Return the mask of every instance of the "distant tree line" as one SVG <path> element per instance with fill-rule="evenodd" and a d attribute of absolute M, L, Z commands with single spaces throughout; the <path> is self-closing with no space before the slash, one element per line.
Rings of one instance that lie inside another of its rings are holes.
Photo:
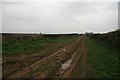
<path fill-rule="evenodd" d="M 39 33 L 41 34 L 34 34 L 36 33 L 32 34 L 18 33 L 2 33 L 2 41 L 17 41 L 30 40 L 37 39 L 46 38 L 53 37 L 57 38 L 55 37 L 66 36 L 75 36 L 82 35 L 77 33 L 63 34 L 45 34 Z"/>

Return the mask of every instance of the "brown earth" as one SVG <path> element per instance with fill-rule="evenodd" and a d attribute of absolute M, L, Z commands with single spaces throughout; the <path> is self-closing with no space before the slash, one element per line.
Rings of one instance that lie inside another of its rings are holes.
<path fill-rule="evenodd" d="M 6 74 L 6 76 L 10 78 L 28 78 L 28 73 L 29 75 L 31 72 L 32 76 L 29 76 L 29 78 L 51 78 L 49 77 L 56 78 L 66 78 L 73 77 L 76 71 L 76 66 L 77 68 L 78 63 L 82 65 L 81 66 L 82 68 L 86 66 L 87 62 L 87 58 L 86 51 L 84 44 L 84 38 L 83 36 L 77 40 L 73 43 L 65 46 L 57 50 L 57 51 L 50 55 L 46 57 L 42 57 L 41 54 L 39 57 L 38 55 L 34 56 L 36 55 L 32 56 L 34 55 L 29 56 L 28 60 L 27 62 L 21 62 L 21 64 L 18 60 L 18 63 L 23 65 L 25 63 L 25 64 L 28 63 L 28 66 L 25 67 L 20 69 L 17 71 L 16 70 L 13 74 L 9 73 L 12 75 L 7 76 Z M 82 76 L 85 76 L 87 71 L 85 70 L 83 71 L 82 72 Z M 17 64 L 11 67 L 21 67 L 16 63 Z M 9 59 L 7 58 L 5 58 L 3 62 L 7 62 L 5 61 Z M 81 63 L 80 63 L 77 61 L 81 60 Z M 19 58 L 17 59 L 21 59 L 23 58 Z M 17 60 L 16 57 L 15 60 Z M 43 70 L 43 71 L 40 70 L 44 69 Z M 24 56 L 23 57 L 24 59 Z"/>
<path fill-rule="evenodd" d="M 87 49 L 86 45 L 84 41 L 84 37 L 81 45 L 81 52 L 80 50 L 81 55 L 79 59 L 78 58 L 78 62 L 75 67 L 71 75 L 72 78 L 88 78 L 89 76 L 90 67 L 88 61 L 88 57 L 86 53 L 87 53 Z"/>
<path fill-rule="evenodd" d="M 86 67 L 87 65 L 87 59 L 86 50 L 84 42 L 84 36 L 81 41 L 81 44 L 79 44 L 76 50 L 71 56 L 73 56 L 74 54 L 73 60 L 70 65 L 68 69 L 64 70 L 61 68 L 59 69 L 57 73 L 58 73 L 58 77 L 61 78 L 73 78 L 76 73 L 77 70 L 80 70 L 75 67 L 79 66 L 76 64 L 80 64 L 81 65 L 81 69 Z M 85 76 L 88 71 L 86 70 L 82 70 L 81 75 L 79 76 Z M 81 63 L 79 63 L 79 58 L 81 61 Z M 82 78 L 83 77 L 81 77 L 81 78 Z"/>

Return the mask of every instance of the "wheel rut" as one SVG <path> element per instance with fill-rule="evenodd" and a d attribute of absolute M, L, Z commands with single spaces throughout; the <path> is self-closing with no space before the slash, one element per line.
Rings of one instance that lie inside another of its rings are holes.
<path fill-rule="evenodd" d="M 17 72 L 9 77 L 10 78 L 21 78 L 25 75 L 31 72 L 32 70 L 37 69 L 41 66 L 46 65 L 44 64 L 48 64 L 55 60 L 58 62 L 61 61 L 66 58 L 70 57 L 71 54 L 73 56 L 71 57 L 73 61 L 71 61 L 71 64 L 73 64 L 73 62 L 77 62 L 77 60 L 79 57 L 77 53 L 77 52 L 79 48 L 78 46 L 80 45 L 77 43 L 80 43 L 82 39 L 83 38 L 79 38 L 76 42 L 66 46 L 60 49 L 51 55 L 33 64 L 29 66 L 18 72 Z M 42 78 L 46 77 L 46 75 L 45 77 L 46 73 L 48 73 L 47 71 L 44 71 L 46 72 L 40 73 L 40 77 L 42 75 Z M 74 54 L 73 54 L 69 52 L 73 52 L 76 48 L 76 50 Z M 75 61 L 74 59 L 75 57 Z M 44 75 L 43 73 L 44 73 L 45 73 Z M 71 70 L 72 72 L 72 69 Z"/>

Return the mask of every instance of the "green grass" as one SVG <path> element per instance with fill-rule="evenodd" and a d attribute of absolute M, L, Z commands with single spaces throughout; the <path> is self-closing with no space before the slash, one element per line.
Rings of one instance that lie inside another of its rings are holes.
<path fill-rule="evenodd" d="M 88 38 L 86 38 L 85 41 L 88 51 L 88 53 L 87 51 L 89 64 L 91 66 L 90 75 L 91 78 L 117 78 L 118 76 L 118 53 L 116 51 L 112 50 L 112 47 L 111 49 L 107 47 L 107 44 L 103 42 L 96 41 Z"/>
<path fill-rule="evenodd" d="M 72 41 L 78 37 L 75 36 L 63 36 L 59 37 L 53 37 L 43 38 L 31 40 L 19 41 L 7 41 L 2 43 L 2 51 L 3 55 L 12 55 L 17 54 L 21 53 L 19 54 L 26 53 L 24 54 L 28 53 L 31 53 L 38 52 L 45 49 L 49 47 L 53 47 L 52 46 L 48 46 L 48 44 L 52 44 L 58 46 L 55 44 L 67 44 L 71 42 Z"/>

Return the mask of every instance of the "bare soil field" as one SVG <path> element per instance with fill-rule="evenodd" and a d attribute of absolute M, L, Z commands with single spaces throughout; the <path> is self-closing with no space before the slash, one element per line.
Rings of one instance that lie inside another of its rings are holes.
<path fill-rule="evenodd" d="M 62 78 L 66 77 L 66 78 L 70 77 L 70 76 L 74 69 L 76 65 L 79 58 L 82 54 L 81 52 L 83 51 L 84 46 L 83 46 L 84 41 L 83 37 L 78 36 L 76 37 L 66 44 L 65 44 L 61 42 L 57 44 L 55 43 L 49 43 L 46 45 L 52 47 L 50 48 L 46 48 L 45 50 L 32 54 L 21 54 L 11 55 L 3 56 L 3 60 L 2 64 L 3 68 L 3 78 Z"/>

